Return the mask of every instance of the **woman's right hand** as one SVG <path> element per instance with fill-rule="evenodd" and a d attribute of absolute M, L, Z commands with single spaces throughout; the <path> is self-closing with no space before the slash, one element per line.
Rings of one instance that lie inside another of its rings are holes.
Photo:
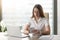
<path fill-rule="evenodd" d="M 29 35 L 29 31 L 25 30 L 24 33 L 24 34 Z"/>

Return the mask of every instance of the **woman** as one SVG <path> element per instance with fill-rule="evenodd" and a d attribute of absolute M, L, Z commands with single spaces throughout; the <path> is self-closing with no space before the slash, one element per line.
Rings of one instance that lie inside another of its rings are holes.
<path fill-rule="evenodd" d="M 37 39 L 41 36 L 39 35 L 49 35 L 50 34 L 50 30 L 49 23 L 48 19 L 45 18 L 43 11 L 42 6 L 38 4 L 36 4 L 33 9 L 32 17 L 31 17 L 29 22 L 25 25 L 24 34 L 29 35 L 27 34 L 32 33 L 33 37 L 33 39 L 31 40 L 39 40 Z"/>

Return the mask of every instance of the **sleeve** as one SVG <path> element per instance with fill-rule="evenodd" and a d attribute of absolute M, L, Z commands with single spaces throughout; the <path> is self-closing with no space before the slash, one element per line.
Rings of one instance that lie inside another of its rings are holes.
<path fill-rule="evenodd" d="M 47 19 L 45 19 L 45 26 L 46 28 L 49 24 L 49 20 Z"/>

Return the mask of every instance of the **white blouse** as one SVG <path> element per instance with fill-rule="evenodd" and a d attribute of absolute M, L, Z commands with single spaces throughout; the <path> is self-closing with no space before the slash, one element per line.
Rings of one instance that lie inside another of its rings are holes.
<path fill-rule="evenodd" d="M 48 19 L 44 18 L 42 18 L 40 17 L 38 21 L 38 22 L 37 24 L 34 18 L 30 18 L 30 19 L 27 23 L 29 26 L 30 24 L 30 29 L 31 31 L 33 27 L 33 29 L 42 30 L 43 27 L 47 27 L 49 23 Z"/>

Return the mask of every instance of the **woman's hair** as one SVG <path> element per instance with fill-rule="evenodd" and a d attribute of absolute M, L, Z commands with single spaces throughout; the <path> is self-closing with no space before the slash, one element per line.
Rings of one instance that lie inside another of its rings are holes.
<path fill-rule="evenodd" d="M 32 14 L 33 12 L 32 19 L 34 16 L 34 8 L 37 8 L 39 11 L 39 17 L 46 17 L 44 15 L 42 6 L 40 4 L 36 4 L 33 9 Z"/>

